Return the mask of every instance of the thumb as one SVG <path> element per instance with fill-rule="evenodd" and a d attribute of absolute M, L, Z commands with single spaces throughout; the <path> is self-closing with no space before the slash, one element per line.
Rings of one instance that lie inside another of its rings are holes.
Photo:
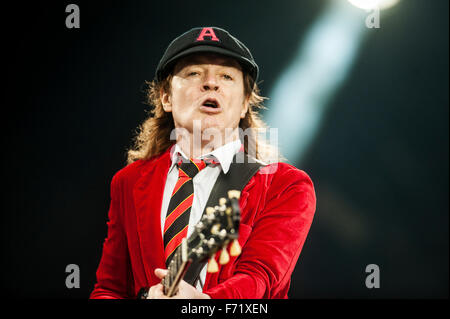
<path fill-rule="evenodd" d="M 160 279 L 164 278 L 163 277 L 167 275 L 168 271 L 167 269 L 156 268 L 154 272 L 156 276 Z"/>

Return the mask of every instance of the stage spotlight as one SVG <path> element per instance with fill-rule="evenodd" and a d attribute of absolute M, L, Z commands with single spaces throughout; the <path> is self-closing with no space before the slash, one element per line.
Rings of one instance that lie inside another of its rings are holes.
<path fill-rule="evenodd" d="M 396 4 L 401 0 L 328 0 L 328 4 L 301 40 L 291 62 L 280 75 L 271 90 L 270 97 L 266 104 L 268 108 L 264 115 L 265 122 L 272 128 L 278 128 L 278 147 L 289 162 L 300 165 L 309 146 L 314 140 L 321 127 L 321 123 L 333 97 L 345 82 L 352 68 L 353 63 L 357 60 L 361 44 L 372 29 L 367 26 L 367 10 L 379 10 L 389 8 Z M 349 3 L 361 9 L 356 11 Z"/>
<path fill-rule="evenodd" d="M 270 98 L 267 103 L 268 109 L 264 114 L 264 119 L 271 128 L 278 128 L 278 147 L 290 163 L 300 164 L 309 146 L 314 139 L 320 128 L 322 120 L 335 93 L 345 81 L 357 56 L 361 44 L 368 30 L 364 22 L 367 13 L 362 10 L 356 10 L 345 1 L 339 0 L 329 0 L 324 10 L 299 42 L 297 49 L 291 62 L 280 75 L 269 94 Z"/>
<path fill-rule="evenodd" d="M 386 9 L 391 7 L 395 5 L 400 1 L 398 0 L 348 0 L 350 3 L 359 8 L 367 10 L 380 9 Z"/>

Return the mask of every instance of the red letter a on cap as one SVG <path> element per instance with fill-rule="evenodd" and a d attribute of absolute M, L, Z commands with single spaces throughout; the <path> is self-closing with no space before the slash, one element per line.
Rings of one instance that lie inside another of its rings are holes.
<path fill-rule="evenodd" d="M 219 40 L 215 34 L 213 30 L 213 28 L 203 28 L 200 34 L 196 40 L 197 41 L 204 41 L 204 37 L 210 37 L 212 41 L 219 41 Z"/>

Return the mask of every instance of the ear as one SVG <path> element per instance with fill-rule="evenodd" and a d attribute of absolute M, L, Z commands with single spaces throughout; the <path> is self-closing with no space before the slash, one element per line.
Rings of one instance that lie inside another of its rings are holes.
<path fill-rule="evenodd" d="M 249 98 L 245 98 L 244 100 L 243 107 L 241 111 L 240 117 L 241 119 L 245 118 L 246 115 L 248 111 L 249 106 L 250 102 L 249 104 Z"/>
<path fill-rule="evenodd" d="M 165 112 L 172 112 L 171 95 L 163 91 L 165 90 L 161 89 L 160 93 L 162 105 Z"/>

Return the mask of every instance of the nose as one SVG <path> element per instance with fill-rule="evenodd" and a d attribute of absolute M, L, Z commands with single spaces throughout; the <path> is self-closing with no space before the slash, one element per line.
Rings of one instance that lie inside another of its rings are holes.
<path fill-rule="evenodd" d="M 208 72 L 205 76 L 203 86 L 203 90 L 206 91 L 211 91 L 209 90 L 218 91 L 219 89 L 219 84 L 215 76 L 212 72 Z"/>

